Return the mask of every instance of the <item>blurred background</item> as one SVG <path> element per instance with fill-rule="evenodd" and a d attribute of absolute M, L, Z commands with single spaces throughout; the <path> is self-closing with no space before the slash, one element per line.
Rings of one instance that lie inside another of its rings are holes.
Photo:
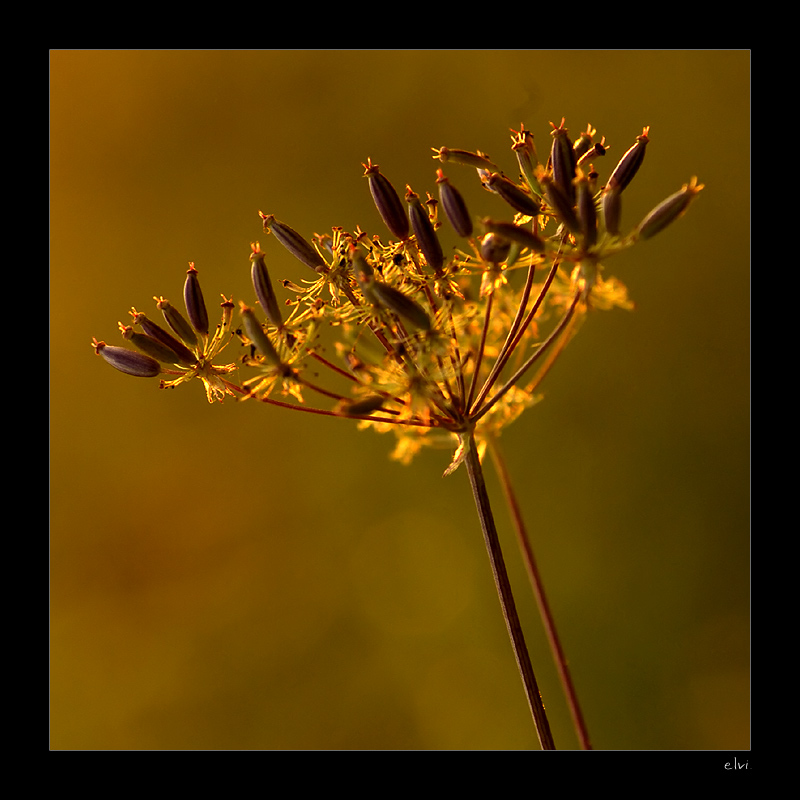
<path fill-rule="evenodd" d="M 706 187 L 686 217 L 653 240 L 609 262 L 606 270 L 626 283 L 638 309 L 599 313 L 586 324 L 544 384 L 545 400 L 509 428 L 501 443 L 516 485 L 595 748 L 609 750 L 725 750 L 749 748 L 749 248 L 750 52 L 746 51 L 110 51 L 50 51 L 50 381 L 51 748 L 56 749 L 525 749 L 538 747 L 505 629 L 465 472 L 441 478 L 451 454 L 429 450 L 407 467 L 388 459 L 394 438 L 356 429 L 353 423 L 232 401 L 209 406 L 198 381 L 169 392 L 112 370 L 92 353 L 92 336 L 117 345 L 131 306 L 152 313 L 156 294 L 180 303 L 187 262 L 194 261 L 210 306 L 222 294 L 251 302 L 249 243 L 261 239 L 276 278 L 303 279 L 304 268 L 262 235 L 258 210 L 274 214 L 307 236 L 339 225 L 384 234 L 360 166 L 370 157 L 398 187 L 435 191 L 434 146 L 480 149 L 515 174 L 509 129 L 525 124 L 546 151 L 551 120 L 577 133 L 591 123 L 611 146 L 600 173 L 606 175 L 646 124 L 652 129 L 647 158 L 625 201 L 625 223 L 631 225 L 695 174 Z M 577 745 L 496 480 L 488 464 L 489 486 L 523 623 L 558 748 Z M 481 215 L 488 199 L 467 172 L 451 174 Z"/>

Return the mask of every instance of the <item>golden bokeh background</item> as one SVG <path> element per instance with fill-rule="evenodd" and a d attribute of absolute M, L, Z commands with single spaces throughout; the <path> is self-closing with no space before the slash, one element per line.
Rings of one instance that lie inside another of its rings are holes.
<path fill-rule="evenodd" d="M 132 306 L 152 313 L 154 294 L 179 301 L 187 263 L 195 261 L 206 296 L 251 301 L 249 243 L 261 239 L 276 278 L 302 279 L 304 268 L 262 236 L 258 210 L 274 214 L 308 236 L 336 225 L 383 233 L 360 167 L 369 156 L 396 185 L 434 191 L 433 146 L 482 149 L 513 173 L 509 129 L 524 123 L 546 149 L 552 119 L 578 131 L 592 123 L 612 146 L 600 168 L 605 176 L 646 124 L 652 141 L 623 211 L 630 226 L 694 174 L 707 186 L 687 216 L 658 237 L 607 264 L 637 302 L 637 311 L 599 313 L 587 323 L 547 380 L 545 400 L 510 427 L 502 441 L 597 750 L 728 750 L 749 748 L 749 252 L 750 52 L 744 51 L 92 51 L 50 52 L 51 574 L 51 748 L 56 749 L 332 749 L 522 749 L 538 747 L 505 631 L 465 473 L 441 478 L 450 454 L 432 450 L 405 467 L 388 459 L 392 440 L 349 423 L 233 401 L 210 407 L 196 381 L 169 393 L 108 368 L 89 347 L 92 337 L 120 344 L 117 326 Z M 526 633 L 558 748 L 577 746 L 492 469 L 488 479 Z M 458 180 L 479 215 L 487 199 L 466 170 Z"/>

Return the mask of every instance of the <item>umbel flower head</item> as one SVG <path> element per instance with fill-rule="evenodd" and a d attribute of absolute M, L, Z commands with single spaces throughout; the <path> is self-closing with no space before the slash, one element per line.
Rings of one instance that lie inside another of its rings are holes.
<path fill-rule="evenodd" d="M 250 271 L 257 304 L 240 303 L 241 328 L 232 325 L 233 302 L 223 296 L 222 319 L 212 334 L 195 268 L 188 270 L 184 294 L 188 321 L 161 297 L 156 300 L 172 334 L 134 309 L 131 326 L 120 325 L 123 337 L 137 350 L 92 341 L 96 352 L 117 369 L 135 376 L 173 375 L 160 386 L 172 387 L 196 377 L 204 383 L 209 402 L 231 395 L 306 412 L 358 419 L 361 425 L 397 435 L 394 457 L 407 461 L 426 444 L 456 447 L 449 472 L 461 463 L 466 440 L 484 445 L 538 400 L 541 380 L 592 309 L 633 308 L 623 283 L 604 274 L 608 258 L 654 236 L 682 215 L 703 187 L 693 178 L 638 223 L 624 229 L 621 204 L 642 168 L 651 133 L 645 127 L 603 180 L 596 164 L 606 159 L 610 147 L 591 126 L 572 139 L 563 120 L 552 128 L 542 161 L 530 130 L 511 131 L 511 157 L 505 170 L 483 152 L 434 147 L 433 193 L 394 183 L 368 158 L 363 173 L 382 225 L 376 233 L 332 227 L 329 232 L 305 236 L 271 213 L 261 213 L 262 231 L 278 248 L 251 244 Z M 272 277 L 282 252 L 288 252 L 309 271 L 300 283 L 282 280 L 280 301 Z M 486 192 L 485 208 L 470 211 L 458 186 L 476 179 Z M 240 355 L 236 362 L 218 366 L 212 362 L 233 338 L 239 341 Z M 447 251 L 442 242 L 445 233 L 461 243 Z M 238 382 L 228 377 L 239 368 L 245 375 Z M 331 379 L 320 384 L 320 371 Z"/>

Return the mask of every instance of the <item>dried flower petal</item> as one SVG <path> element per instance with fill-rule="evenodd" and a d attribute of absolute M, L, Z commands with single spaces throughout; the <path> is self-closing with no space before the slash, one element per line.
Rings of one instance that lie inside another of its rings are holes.
<path fill-rule="evenodd" d="M 367 164 L 363 164 L 365 171 L 364 175 L 368 178 L 370 191 L 377 209 L 384 222 L 392 234 L 403 242 L 409 237 L 409 222 L 408 217 L 398 194 L 389 180 L 379 171 L 379 165 L 375 164 L 368 158 Z"/>
<path fill-rule="evenodd" d="M 440 272 L 444 262 L 444 257 L 441 244 L 431 222 L 428 212 L 422 204 L 419 197 L 408 185 L 405 198 L 408 205 L 410 222 L 418 245 L 424 256 L 429 267 L 436 273 Z"/>
<path fill-rule="evenodd" d="M 664 200 L 645 217 L 636 229 L 636 236 L 642 239 L 648 239 L 661 231 L 674 221 L 683 215 L 698 193 L 705 187 L 701 184 L 697 184 L 697 180 L 694 176 L 689 183 L 683 185 L 682 189 Z"/>
<path fill-rule="evenodd" d="M 184 299 L 189 320 L 196 331 L 204 336 L 208 335 L 209 329 L 208 314 L 194 264 L 190 262 L 190 267 L 188 271 L 184 287 Z"/>
<path fill-rule="evenodd" d="M 92 343 L 96 353 L 103 357 L 105 361 L 118 370 L 126 374 L 137 377 L 156 377 L 161 371 L 161 367 L 158 361 L 148 355 L 125 348 L 108 345 L 104 342 L 93 339 Z"/>

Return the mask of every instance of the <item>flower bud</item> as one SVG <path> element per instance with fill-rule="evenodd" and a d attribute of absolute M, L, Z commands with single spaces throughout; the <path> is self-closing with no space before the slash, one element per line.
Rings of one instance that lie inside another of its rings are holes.
<path fill-rule="evenodd" d="M 159 362 L 146 354 L 115 346 L 110 346 L 103 342 L 92 339 L 92 343 L 97 355 L 103 357 L 105 361 L 118 370 L 126 374 L 137 377 L 155 377 L 162 371 Z"/>
<path fill-rule="evenodd" d="M 253 309 L 247 306 L 243 303 L 240 303 L 240 308 L 245 334 L 260 355 L 272 366 L 279 366 L 281 361 L 276 349 L 263 329 L 262 325 L 255 316 Z"/>
<path fill-rule="evenodd" d="M 658 233 L 684 214 L 690 204 L 699 192 L 704 188 L 702 184 L 697 185 L 697 180 L 694 176 L 689 183 L 684 185 L 682 189 L 666 199 L 650 212 L 638 226 L 635 233 L 639 238 L 648 239 Z"/>
<path fill-rule="evenodd" d="M 631 181 L 640 168 L 644 158 L 646 146 L 649 141 L 648 135 L 650 126 L 644 128 L 642 134 L 638 136 L 635 143 L 622 157 L 613 171 L 607 183 L 607 188 L 622 191 Z"/>
<path fill-rule="evenodd" d="M 558 128 L 551 122 L 553 139 L 551 149 L 551 164 L 553 180 L 572 205 L 575 201 L 575 189 L 574 184 L 576 165 L 577 161 L 573 145 L 568 135 L 568 131 L 564 126 L 563 118 Z"/>
<path fill-rule="evenodd" d="M 367 164 L 363 164 L 365 171 L 364 175 L 368 178 L 370 191 L 377 209 L 379 213 L 390 232 L 400 240 L 405 241 L 409 235 L 409 220 L 399 196 L 391 183 L 379 170 L 379 165 L 375 164 L 368 158 Z"/>
<path fill-rule="evenodd" d="M 134 324 L 140 325 L 144 333 L 151 338 L 160 342 L 175 353 L 175 360 L 186 365 L 192 365 L 196 363 L 197 359 L 194 353 L 180 341 L 171 335 L 170 333 L 148 318 L 146 314 L 139 312 L 134 308 L 130 313 Z"/>
<path fill-rule="evenodd" d="M 441 245 L 430 219 L 428 212 L 422 204 L 418 195 L 407 185 L 405 198 L 408 205 L 410 222 L 418 245 L 425 258 L 428 265 L 436 274 L 440 272 L 444 262 L 444 257 Z"/>
<path fill-rule="evenodd" d="M 545 250 L 545 242 L 538 236 L 530 230 L 522 226 L 506 221 L 498 221 L 487 218 L 483 218 L 480 223 L 486 231 L 497 235 L 510 242 L 514 242 L 522 247 L 527 248 L 536 253 L 543 253 Z"/>
<path fill-rule="evenodd" d="M 286 249 L 297 259 L 318 273 L 323 274 L 327 271 L 327 265 L 317 250 L 295 230 L 288 225 L 278 220 L 273 215 L 260 213 L 264 230 L 272 233 L 282 246 Z"/>
<path fill-rule="evenodd" d="M 184 299 L 189 319 L 194 329 L 203 336 L 208 335 L 209 329 L 208 315 L 196 270 L 193 263 L 190 263 L 184 287 Z"/>
<path fill-rule="evenodd" d="M 538 201 L 519 186 L 499 173 L 495 172 L 491 174 L 487 182 L 489 188 L 495 191 L 513 208 L 517 211 L 528 216 L 536 216 L 542 212 Z"/>
<path fill-rule="evenodd" d="M 192 347 L 196 346 L 198 342 L 195 332 L 191 326 L 179 311 L 170 304 L 169 301 L 162 297 L 154 297 L 158 307 L 162 312 L 166 321 L 169 326 L 180 338 L 187 346 Z"/>
<path fill-rule="evenodd" d="M 270 323 L 276 327 L 281 327 L 283 322 L 280 309 L 265 262 L 264 253 L 260 250 L 259 243 L 251 244 L 252 251 L 251 256 L 251 279 L 257 297 Z"/>
<path fill-rule="evenodd" d="M 437 183 L 439 187 L 441 204 L 449 221 L 458 234 L 465 238 L 469 238 L 473 232 L 473 222 L 461 193 L 452 185 L 441 169 L 437 169 Z"/>

